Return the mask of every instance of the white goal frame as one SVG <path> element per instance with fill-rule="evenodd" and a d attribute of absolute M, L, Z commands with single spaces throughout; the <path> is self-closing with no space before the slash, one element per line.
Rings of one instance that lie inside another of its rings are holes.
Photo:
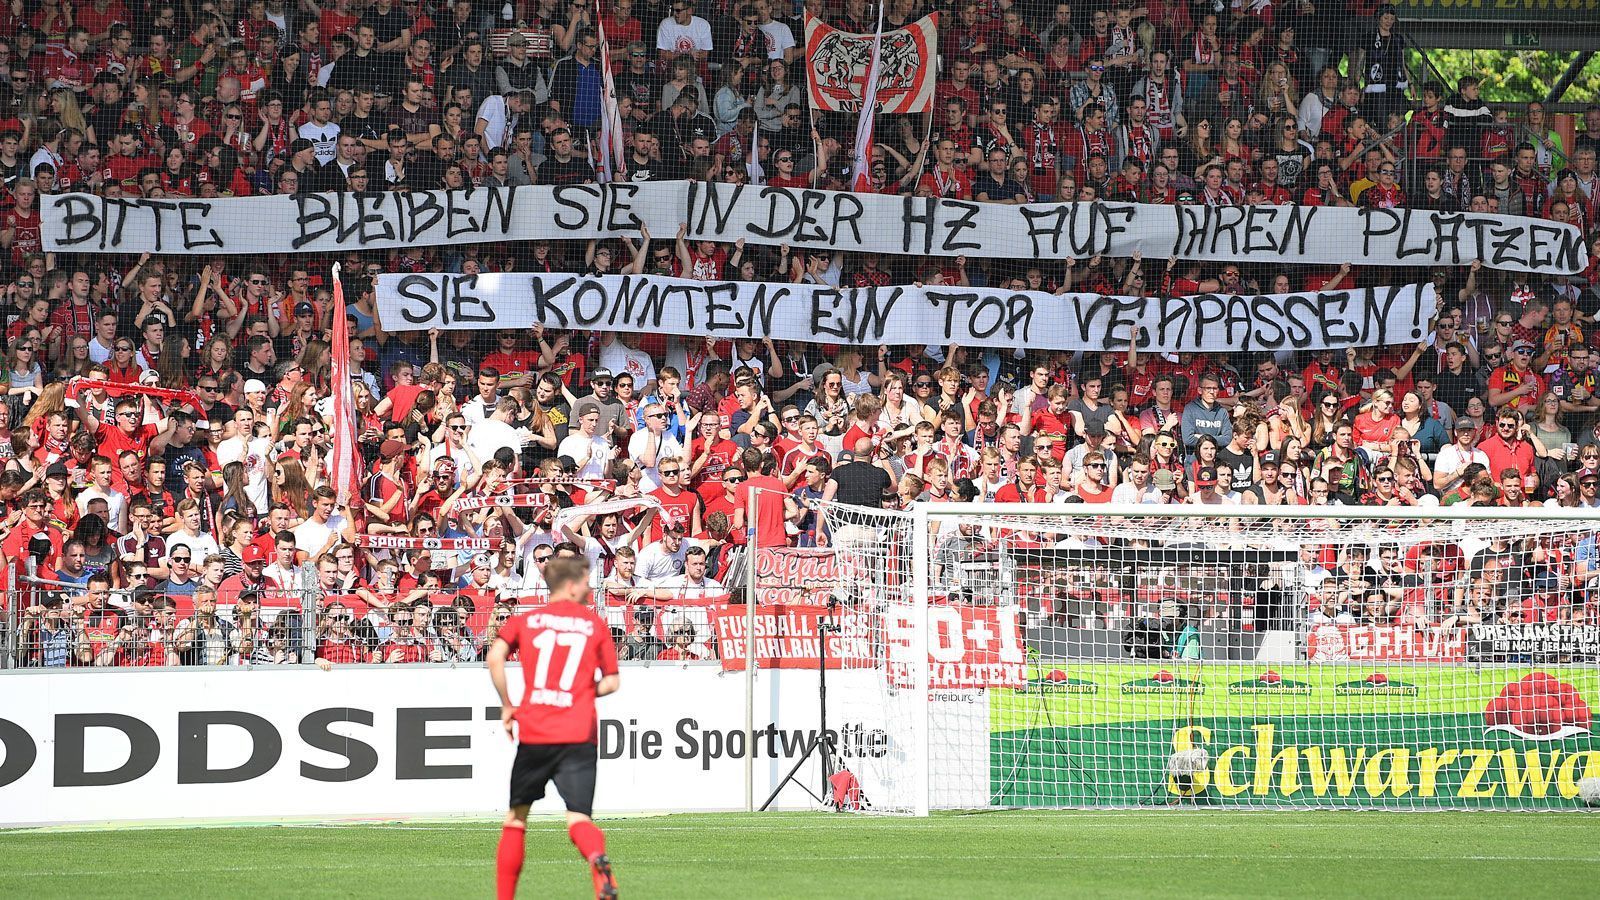
<path fill-rule="evenodd" d="M 920 503 L 900 514 L 911 516 L 911 613 L 917 625 L 911 651 L 920 663 L 913 668 L 920 720 L 912 739 L 915 785 L 908 812 L 912 816 L 927 816 L 934 807 L 933 792 L 930 746 L 934 739 L 928 658 L 930 596 L 932 589 L 930 526 L 937 521 L 966 516 L 987 520 L 1007 518 L 1036 519 L 1096 517 L 1237 520 L 1283 519 L 1330 520 L 1341 522 L 1393 522 L 1440 523 L 1547 522 L 1570 530 L 1574 525 L 1589 525 L 1600 531 L 1600 510 L 1577 508 L 1524 507 L 1517 508 L 1453 507 L 1277 506 L 1231 506 L 1116 504 L 1082 504 L 1060 505 L 973 503 Z M 889 514 L 862 509 L 861 514 Z"/>

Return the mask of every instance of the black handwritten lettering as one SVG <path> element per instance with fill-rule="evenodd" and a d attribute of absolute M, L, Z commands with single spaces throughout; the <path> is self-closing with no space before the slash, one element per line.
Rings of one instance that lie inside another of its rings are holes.
<path fill-rule="evenodd" d="M 387 193 L 375 195 L 379 203 L 384 202 L 383 198 L 405 198 L 395 203 L 396 231 L 408 240 L 417 240 L 419 236 L 431 229 L 444 217 L 445 210 L 433 192 L 407 192 L 399 194 Z M 399 209 L 400 203 L 404 204 L 404 210 Z"/>
<path fill-rule="evenodd" d="M 946 231 L 939 247 L 946 253 L 953 253 L 979 249 L 983 246 L 975 241 L 962 240 L 958 237 L 963 231 L 978 230 L 979 226 L 974 220 L 982 209 L 979 204 L 962 201 L 944 200 L 939 205 L 941 209 L 953 211 L 956 215 L 942 225 Z"/>
<path fill-rule="evenodd" d="M 901 220 L 902 224 L 901 252 L 909 254 L 915 252 L 926 254 L 932 252 L 935 215 L 937 204 L 936 199 L 908 196 L 903 199 Z M 916 239 L 914 233 L 918 229 L 921 234 L 920 244 Z"/>
<path fill-rule="evenodd" d="M 570 320 L 564 308 L 556 302 L 570 290 L 576 282 L 576 278 L 568 278 L 557 280 L 549 280 L 535 276 L 532 280 L 534 320 L 549 327 L 564 329 L 569 327 Z"/>
<path fill-rule="evenodd" d="M 298 249 L 332 231 L 338 226 L 337 219 L 331 214 L 332 204 L 328 195 L 318 194 L 300 194 L 293 197 L 297 207 L 296 227 L 299 232 L 292 241 L 292 248 Z"/>
<path fill-rule="evenodd" d="M 765 187 L 759 192 L 758 198 L 766 203 L 766 224 L 763 226 L 752 220 L 748 227 L 751 232 L 760 237 L 770 239 L 789 234 L 798 219 L 799 205 L 792 192 L 778 188 Z M 784 216 L 780 225 L 780 216 Z"/>
<path fill-rule="evenodd" d="M 203 202 L 189 201 L 178 202 L 178 209 L 182 231 L 184 248 L 190 251 L 203 248 L 223 248 L 222 237 L 217 230 L 191 218 L 191 214 L 198 218 L 203 219 L 209 216 L 212 206 Z M 201 232 L 205 235 L 203 239 L 191 237 Z"/>
<path fill-rule="evenodd" d="M 1251 299 L 1251 314 L 1254 325 L 1252 339 L 1257 349 L 1274 350 L 1282 348 L 1285 343 L 1286 334 L 1282 323 L 1283 309 L 1270 295 L 1257 295 Z"/>
<path fill-rule="evenodd" d="M 606 230 L 612 232 L 639 229 L 640 221 L 632 212 L 631 201 L 638 191 L 638 185 L 624 182 L 614 183 L 605 186 L 604 197 L 606 201 L 606 213 L 604 220 Z"/>
<path fill-rule="evenodd" d="M 1358 212 L 1362 223 L 1362 256 L 1385 255 L 1373 252 L 1373 239 L 1394 234 L 1400 228 L 1400 215 L 1392 210 L 1379 208 L 1363 208 Z"/>
<path fill-rule="evenodd" d="M 705 326 L 711 333 L 722 333 L 727 332 L 742 333 L 747 321 L 740 315 L 733 304 L 736 299 L 739 286 L 735 283 L 708 283 L 703 289 L 707 316 Z M 722 318 L 721 313 L 732 313 L 730 318 Z"/>
<path fill-rule="evenodd" d="M 865 208 L 858 197 L 847 193 L 839 193 L 834 195 L 833 225 L 830 234 L 830 243 L 840 246 L 840 232 L 847 227 L 853 236 L 853 244 L 858 245 L 863 243 L 860 221 L 865 213 Z"/>
<path fill-rule="evenodd" d="M 1070 350 L 1122 350 L 1137 337 L 1146 349 L 1187 352 L 1377 345 L 1419 339 L 1436 302 L 1431 285 L 1288 295 L 1211 295 L 1153 298 L 1079 294 L 1051 295 L 1022 291 L 901 286 L 841 290 L 825 286 L 706 282 L 650 276 L 460 275 L 382 275 L 378 286 L 379 313 L 387 330 L 464 327 L 523 328 L 540 322 L 550 326 L 691 335 L 712 334 L 813 342 L 960 344 L 973 347 L 1033 347 Z"/>
<path fill-rule="evenodd" d="M 1061 240 L 1068 209 L 1075 208 L 1064 205 L 1054 206 L 1030 206 L 1024 205 L 1019 210 L 1027 225 L 1026 233 L 1032 244 L 1033 257 L 1052 258 L 1061 255 Z M 1049 239 L 1042 243 L 1041 237 Z"/>
<path fill-rule="evenodd" d="M 97 199 L 82 195 L 66 195 L 52 199 L 49 209 L 60 216 L 62 233 L 59 242 L 62 247 L 69 248 L 93 239 L 102 234 L 104 229 L 104 222 L 101 216 L 96 214 Z"/>
<path fill-rule="evenodd" d="M 559 211 L 552 219 L 555 225 L 566 231 L 576 231 L 588 228 L 591 224 L 591 214 L 589 203 L 598 197 L 598 191 L 590 185 L 556 185 L 553 190 L 553 199 L 556 205 L 574 212 L 572 217 L 564 217 Z"/>
<path fill-rule="evenodd" d="M 808 250 L 1053 259 L 1093 256 L 1204 259 L 1226 258 L 1255 263 L 1339 263 L 1358 258 L 1371 265 L 1410 263 L 1463 265 L 1477 258 L 1499 268 L 1550 275 L 1583 272 L 1589 259 L 1581 231 L 1571 226 L 1514 216 L 1472 215 L 1416 210 L 1347 209 L 1278 205 L 1238 206 L 1172 205 L 1170 213 L 1151 205 L 1101 201 L 1015 205 L 686 181 L 542 186 L 363 194 L 327 193 L 231 199 L 104 198 L 73 194 L 44 198 L 40 236 L 46 250 L 71 252 L 93 247 L 118 252 L 193 250 L 243 254 L 556 239 L 635 233 L 647 225 L 663 239 L 686 221 L 694 239 L 726 241 L 747 236 Z"/>

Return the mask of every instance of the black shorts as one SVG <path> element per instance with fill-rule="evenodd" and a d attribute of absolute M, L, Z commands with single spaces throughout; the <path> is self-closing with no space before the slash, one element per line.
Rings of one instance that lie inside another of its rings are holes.
<path fill-rule="evenodd" d="M 510 807 L 532 804 L 545 796 L 546 784 L 553 781 L 570 812 L 591 816 L 596 783 L 597 745 L 593 743 L 572 743 L 568 744 L 520 744 L 514 761 L 510 782 Z"/>

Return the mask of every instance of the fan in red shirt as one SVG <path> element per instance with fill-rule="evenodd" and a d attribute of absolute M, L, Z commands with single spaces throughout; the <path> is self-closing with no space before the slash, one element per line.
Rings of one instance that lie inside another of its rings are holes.
<path fill-rule="evenodd" d="M 111 141 L 110 147 L 111 153 L 105 159 L 103 173 L 104 181 L 117 183 L 130 192 L 137 193 L 139 172 L 147 168 L 157 168 L 157 163 L 153 158 L 138 154 L 136 131 L 130 127 L 118 131 Z"/>
<path fill-rule="evenodd" d="M 482 366 L 494 368 L 502 373 L 502 389 L 516 386 L 518 381 L 507 382 L 505 378 L 510 375 L 523 376 L 528 386 L 532 386 L 532 372 L 539 367 L 540 354 L 536 351 L 523 350 L 518 347 L 520 335 L 517 331 L 505 330 L 497 335 L 498 349 L 484 358 Z"/>
<path fill-rule="evenodd" d="M 687 225 L 683 225 L 680 229 L 676 242 L 677 258 L 681 268 L 681 277 L 693 280 L 712 281 L 721 280 L 727 267 L 728 253 L 715 242 L 707 240 L 696 240 L 692 245 L 686 241 Z"/>
<path fill-rule="evenodd" d="M 607 623 L 591 608 L 590 567 L 585 559 L 566 557 L 549 560 L 543 573 L 552 600 L 547 605 L 512 617 L 499 632 L 486 658 L 490 675 L 502 703 L 501 725 L 519 744 L 510 779 L 510 798 L 496 857 L 498 899 L 514 898 L 524 859 L 527 814 L 532 803 L 544 797 L 547 782 L 554 782 L 566 805 L 569 837 L 590 867 L 597 897 L 616 897 L 616 883 L 605 850 L 605 834 L 591 821 L 596 777 L 598 726 L 595 699 L 615 692 L 620 685 L 615 647 Z M 524 684 L 521 702 L 513 703 L 507 686 L 506 661 L 514 651 L 520 659 Z"/>
<path fill-rule="evenodd" d="M 1405 195 L 1395 182 L 1396 169 L 1393 163 L 1382 163 L 1378 169 L 1376 183 L 1363 192 L 1360 199 L 1364 207 L 1390 209 L 1405 205 Z"/>

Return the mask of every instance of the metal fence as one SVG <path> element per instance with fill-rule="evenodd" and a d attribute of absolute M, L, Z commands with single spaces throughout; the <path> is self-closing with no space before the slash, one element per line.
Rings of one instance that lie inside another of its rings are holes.
<path fill-rule="evenodd" d="M 426 590 L 381 595 L 362 588 L 347 593 L 317 589 L 244 591 L 201 587 L 192 594 L 169 594 L 149 589 L 90 589 L 82 585 L 21 576 L 5 595 L 0 629 L 0 668 L 200 666 L 302 666 L 318 664 L 449 664 L 481 661 L 506 620 L 518 610 L 539 606 L 548 599 L 543 591 Z M 675 597 L 670 591 L 642 590 L 630 592 L 597 591 L 596 598 L 625 659 L 636 661 L 714 659 L 715 650 L 708 609 L 738 598 L 728 595 Z"/>

